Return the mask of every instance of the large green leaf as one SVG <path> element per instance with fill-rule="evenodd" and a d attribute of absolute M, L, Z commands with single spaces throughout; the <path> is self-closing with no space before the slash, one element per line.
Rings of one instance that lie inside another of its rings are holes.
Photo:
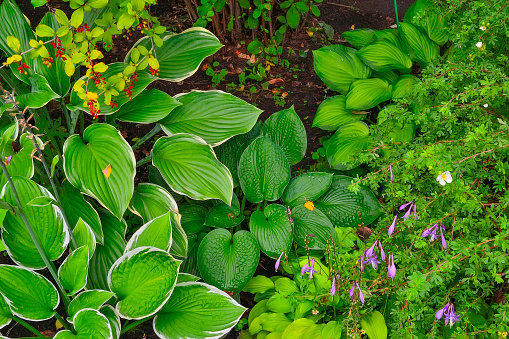
<path fill-rule="evenodd" d="M 193 338 L 218 338 L 230 332 L 233 326 L 235 326 L 246 309 L 224 292 L 212 286 L 203 283 L 195 282 L 185 282 L 176 285 L 171 298 L 158 313 L 154 320 L 154 329 L 159 338 L 170 339 Z"/>
<path fill-rule="evenodd" d="M 181 224 L 181 215 L 177 213 L 170 212 L 170 216 L 172 231 L 172 239 L 173 239 L 171 247 L 169 251 L 170 254 L 181 258 L 186 258 L 188 251 L 188 237 Z"/>
<path fill-rule="evenodd" d="M 197 71 L 201 62 L 207 57 L 218 51 L 222 46 L 218 39 L 212 33 L 205 29 L 198 27 L 193 27 L 178 34 L 166 36 L 163 40 L 163 45 L 160 47 L 155 47 L 155 53 L 159 62 L 160 68 L 159 79 L 175 82 L 179 82 L 189 77 Z M 140 42 L 146 46 L 144 47 L 151 48 L 151 43 L 149 39 L 145 39 Z"/>
<path fill-rule="evenodd" d="M 235 135 L 246 133 L 252 129 L 262 111 L 250 104 L 228 93 L 215 90 L 213 91 L 193 91 L 189 93 L 180 94 L 174 97 L 183 105 L 174 109 L 167 117 L 160 121 L 161 126 L 165 132 L 170 136 L 179 133 L 189 133 L 198 136 L 213 146 L 218 145 Z"/>
<path fill-rule="evenodd" d="M 21 176 L 26 178 L 31 179 L 34 174 L 34 166 L 33 161 L 32 154 L 35 148 L 34 144 L 30 138 L 28 133 L 24 133 L 19 139 L 21 148 L 16 154 L 12 147 L 5 145 L 8 147 L 4 147 L 3 152 L 4 157 L 12 156 L 10 163 L 6 167 L 8 171 L 10 176 Z M 5 175 L 2 170 L 0 173 L 0 190 L 7 181 Z M 5 142 L 9 145 L 13 144 L 7 141 Z"/>
<path fill-rule="evenodd" d="M 138 229 L 131 237 L 125 248 L 125 253 L 135 249 L 135 248 L 147 246 L 157 248 L 167 252 L 170 248 L 172 244 L 172 232 L 170 212 L 166 213 L 151 220 Z"/>
<path fill-rule="evenodd" d="M 73 186 L 69 182 L 65 182 L 61 187 L 59 194 L 63 210 L 66 215 L 71 227 L 75 227 L 80 218 L 91 228 L 95 237 L 99 243 L 103 242 L 104 235 L 98 213 L 92 206 L 90 203 L 85 200 L 80 191 Z"/>
<path fill-rule="evenodd" d="M 28 179 L 21 177 L 11 177 L 20 200 L 21 206 L 38 242 L 50 260 L 57 260 L 63 253 L 66 248 L 69 241 L 69 235 L 66 227 L 63 227 L 63 222 L 61 214 L 57 208 L 51 205 L 43 206 L 27 206 L 26 204 L 33 199 L 42 196 L 54 199 L 50 192 L 43 187 Z M 8 211 L 3 222 L 2 233 L 2 238 L 10 257 L 18 264 L 26 267 L 38 269 L 46 267 L 46 266 L 25 225 L 19 214 L 15 214 L 11 211 Z M 6 202 L 14 206 L 17 204 L 9 184 L 6 184 L 2 190 L 0 198 Z"/>
<path fill-rule="evenodd" d="M 307 137 L 304 125 L 292 106 L 288 109 L 273 113 L 265 122 L 262 127 L 262 135 L 267 136 L 283 150 L 291 167 L 302 160 L 306 152 L 307 146 Z"/>
<path fill-rule="evenodd" d="M 410 74 L 406 74 L 399 77 L 393 85 L 392 94 L 392 99 L 404 98 L 411 94 L 412 94 L 415 85 L 421 81 L 416 77 Z"/>
<path fill-rule="evenodd" d="M 274 258 L 279 257 L 282 252 L 289 253 L 291 246 L 293 237 L 292 232 L 292 226 L 290 222 L 286 207 L 278 204 L 272 204 L 265 207 L 263 211 L 255 211 L 251 216 L 249 226 L 251 231 L 258 241 L 263 252 L 268 256 Z"/>
<path fill-rule="evenodd" d="M 323 325 L 317 325 L 313 320 L 305 318 L 295 319 L 290 325 L 288 325 L 282 334 L 281 339 L 315 339 L 321 339 L 321 332 Z"/>
<path fill-rule="evenodd" d="M 324 194 L 315 202 L 315 206 L 328 216 L 335 226 L 340 227 L 356 227 L 362 223 L 366 226 L 370 224 L 379 216 L 383 213 L 382 207 L 373 193 L 369 189 L 364 186 L 360 185 L 357 193 L 353 192 L 348 189 L 354 179 L 343 175 L 335 175 L 332 183 L 328 191 Z"/>
<path fill-rule="evenodd" d="M 290 168 L 285 154 L 278 145 L 277 145 L 268 137 L 261 136 L 254 140 L 245 150 L 240 159 L 238 170 L 240 185 L 247 199 L 253 203 L 258 203 L 265 200 L 272 201 L 279 199 L 290 178 Z"/>
<path fill-rule="evenodd" d="M 291 210 L 294 223 L 293 228 L 294 228 L 295 240 L 298 245 L 305 247 L 309 246 L 310 249 L 324 250 L 326 248 L 327 242 L 330 238 L 333 238 L 335 230 L 333 225 L 324 213 L 316 208 L 310 210 L 302 204 L 296 206 Z"/>
<path fill-rule="evenodd" d="M 228 231 L 224 229 L 215 229 L 206 235 L 204 239 L 202 240 L 198 250 L 198 264 L 201 275 L 205 282 L 217 287 L 224 291 L 228 291 L 236 294 L 240 292 L 249 281 L 253 275 L 258 264 L 260 253 L 258 242 L 252 234 L 246 231 L 242 231 L 236 232 L 234 236 Z"/>
<path fill-rule="evenodd" d="M 363 48 L 357 52 L 357 56 L 367 65 L 373 69 L 380 72 L 384 72 L 397 69 L 403 72 L 409 72 L 413 64 L 410 57 L 389 41 L 383 40 L 379 40 Z"/>
<path fill-rule="evenodd" d="M 94 254 L 89 263 L 89 271 L 88 275 L 87 288 L 92 289 L 108 290 L 107 277 L 108 271 L 116 260 L 122 256 L 126 245 L 125 238 L 125 234 L 127 227 L 126 223 L 117 219 L 112 215 L 105 211 L 98 211 L 104 228 L 104 245 L 97 244 Z"/>
<path fill-rule="evenodd" d="M 121 332 L 121 323 L 120 318 L 117 314 L 114 308 L 110 305 L 104 305 L 100 310 L 101 313 L 108 319 L 110 327 L 111 327 L 112 331 L 112 339 L 119 339 Z"/>
<path fill-rule="evenodd" d="M 9 307 L 2 294 L 0 294 L 0 329 L 8 325 L 11 321 L 13 317 L 13 315 Z"/>
<path fill-rule="evenodd" d="M 346 31 L 341 34 L 341 38 L 346 40 L 349 44 L 358 49 L 362 48 L 370 44 L 375 41 L 375 31 L 371 29 L 353 29 L 355 30 Z"/>
<path fill-rule="evenodd" d="M 366 333 L 370 339 L 387 339 L 387 327 L 385 323 L 385 319 L 382 314 L 378 311 L 372 311 L 360 319 L 360 324 L 362 328 Z"/>
<path fill-rule="evenodd" d="M 368 146 L 369 129 L 367 125 L 362 122 L 354 122 L 341 126 L 332 137 L 324 142 L 324 146 L 326 151 L 327 160 L 332 168 L 340 170 L 344 170 L 353 168 L 351 164 L 349 164 L 354 157 Z"/>
<path fill-rule="evenodd" d="M 207 227 L 205 224 L 206 217 L 209 211 L 204 207 L 200 205 L 186 205 L 188 204 L 181 206 L 180 211 L 182 216 L 181 220 L 182 228 L 185 230 L 186 234 L 193 234 L 198 233 L 206 229 Z"/>
<path fill-rule="evenodd" d="M 96 245 L 97 243 L 92 230 L 89 225 L 80 218 L 76 224 L 73 230 L 73 234 L 76 242 L 77 248 L 87 245 L 89 258 L 90 260 L 95 252 Z M 76 249 L 71 243 L 72 250 Z"/>
<path fill-rule="evenodd" d="M 425 68 L 428 64 L 437 62 L 439 57 L 439 48 L 437 44 L 429 39 L 427 35 L 423 33 L 415 26 L 409 23 L 400 23 L 400 30 L 402 39 L 409 51 L 412 60 L 416 61 L 420 64 L 421 68 Z"/>
<path fill-rule="evenodd" d="M 306 203 L 308 201 L 313 201 L 319 197 L 325 192 L 326 192 L 331 185 L 333 174 L 320 172 L 309 172 L 300 175 L 292 179 L 286 188 L 283 194 L 282 199 L 285 204 L 291 207 L 295 207 L 297 205 Z"/>
<path fill-rule="evenodd" d="M 47 80 L 42 75 L 34 74 L 29 77 L 31 88 L 30 93 L 22 94 L 17 96 L 16 99 L 19 103 L 20 108 L 38 108 L 42 107 L 47 104 L 51 100 L 59 97 L 50 87 Z"/>
<path fill-rule="evenodd" d="M 146 222 L 147 222 L 170 211 L 178 213 L 178 207 L 173 197 L 162 187 L 155 184 L 147 183 L 141 183 L 135 187 L 133 196 L 129 205 L 129 209 L 134 213 L 140 216 Z"/>
<path fill-rule="evenodd" d="M 436 9 L 434 8 L 426 12 L 425 19 L 423 25 L 425 30 L 429 38 L 434 42 L 439 45 L 443 45 L 449 40 L 449 36 L 448 31 L 449 27 L 448 16 L 445 16 Z"/>
<path fill-rule="evenodd" d="M 360 120 L 364 118 L 364 114 L 353 114 L 353 111 L 345 109 L 346 99 L 345 95 L 338 95 L 325 99 L 319 106 L 313 121 L 312 127 L 317 127 L 321 129 L 330 131 L 335 130 L 342 125 L 351 122 Z"/>
<path fill-rule="evenodd" d="M 126 210 L 134 190 L 135 158 L 130 146 L 115 128 L 107 124 L 93 124 L 86 129 L 81 140 L 78 134 L 68 138 L 63 146 L 64 156 L 64 168 L 66 176 L 70 183 L 84 193 L 96 199 L 116 216 L 119 220 Z"/>
<path fill-rule="evenodd" d="M 233 192 L 233 183 L 231 175 L 227 168 L 218 161 L 211 147 L 202 139 L 194 135 L 182 133 L 168 137 L 162 137 L 155 144 L 152 151 L 153 157 L 153 165 L 157 167 L 170 187 L 176 192 L 180 194 L 184 194 L 196 200 L 217 199 L 222 199 L 225 203 L 230 204 Z"/>
<path fill-rule="evenodd" d="M 127 253 L 117 260 L 112 266 L 108 275 L 108 284 L 110 288 L 118 297 L 118 301 L 116 305 L 116 309 L 122 318 L 133 319 L 141 319 L 154 314 L 167 302 L 170 297 L 176 282 L 179 268 L 181 261 L 175 259 L 166 252 L 155 248 L 147 247 L 141 247 Z"/>
<path fill-rule="evenodd" d="M 55 335 L 54 339 L 113 339 L 112 330 L 108 318 L 97 310 L 89 309 L 83 309 L 77 313 L 74 319 L 74 328 L 77 334 L 76 335 L 68 330 L 62 330 Z"/>
<path fill-rule="evenodd" d="M 69 305 L 68 310 L 68 314 L 71 321 L 77 313 L 83 309 L 91 309 L 98 310 L 109 300 L 115 295 L 111 291 L 98 290 L 88 290 L 82 292 L 73 299 Z"/>
<path fill-rule="evenodd" d="M 119 110 L 113 114 L 113 117 L 121 121 L 137 123 L 143 123 L 147 124 L 156 122 L 164 118 L 178 106 L 183 105 L 166 93 L 156 89 L 142 91 L 140 94 L 130 101 L 121 106 Z"/>
<path fill-rule="evenodd" d="M 29 270 L 14 266 L 4 265 L 0 265 L 0 292 L 5 298 L 13 314 L 24 319 L 33 320 L 45 320 L 53 317 L 55 310 L 59 303 L 59 295 L 55 287 L 44 276 Z"/>
<path fill-rule="evenodd" d="M 220 201 L 210 209 L 206 216 L 204 224 L 205 225 L 218 228 L 227 228 L 236 226 L 240 224 L 245 218 L 243 214 L 241 214 L 240 205 L 237 195 L 234 192 L 232 201 L 231 206 L 226 205 L 224 202 Z"/>
<path fill-rule="evenodd" d="M 405 23 L 409 23 L 416 24 L 416 19 L 425 15 L 425 14 L 431 5 L 431 2 L 428 0 L 417 0 L 411 4 L 407 10 L 404 15 L 404 21 Z"/>
<path fill-rule="evenodd" d="M 377 78 L 369 79 L 355 81 L 346 97 L 345 108 L 353 110 L 365 110 L 370 109 L 383 102 L 391 99 L 392 95 L 392 86 L 385 80 Z"/>
<path fill-rule="evenodd" d="M 406 51 L 401 41 L 400 36 L 397 29 L 393 29 L 389 28 L 389 29 L 378 30 L 375 32 L 375 36 L 377 40 L 384 40 L 390 42 L 402 51 Z"/>
<path fill-rule="evenodd" d="M 208 234 L 204 232 L 199 232 L 201 233 L 188 235 L 189 249 L 187 258 L 183 262 L 180 269 L 180 272 L 184 272 L 192 274 L 198 276 L 200 276 L 198 265 L 198 250 L 202 240 Z"/>
<path fill-rule="evenodd" d="M 59 268 L 58 273 L 59 280 L 66 291 L 68 295 L 73 295 L 86 286 L 87 279 L 89 255 L 89 250 L 87 245 L 84 245 L 75 250 L 67 257 Z"/>
<path fill-rule="evenodd" d="M 362 62 L 356 55 L 357 50 L 340 45 L 330 45 L 313 51 L 314 59 L 314 67 L 316 73 L 328 87 L 343 94 L 347 93 L 352 83 L 358 79 L 367 79 L 371 74 L 371 69 Z"/>

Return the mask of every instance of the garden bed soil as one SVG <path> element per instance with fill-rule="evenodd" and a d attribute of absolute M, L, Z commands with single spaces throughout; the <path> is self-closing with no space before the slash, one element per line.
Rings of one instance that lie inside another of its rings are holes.
<path fill-rule="evenodd" d="M 313 67 L 313 59 L 311 51 L 331 43 L 345 43 L 340 38 L 340 34 L 352 28 L 361 28 L 384 29 L 396 23 L 393 4 L 391 0 L 326 0 L 318 5 L 322 15 L 309 21 L 309 26 L 287 38 L 282 58 L 289 61 L 290 68 L 279 65 L 271 65 L 265 80 L 275 82 L 266 89 L 262 89 L 261 83 L 248 83 L 242 90 L 234 90 L 230 92 L 263 110 L 261 121 L 265 120 L 270 114 L 293 106 L 305 125 L 308 138 L 308 148 L 305 159 L 294 168 L 299 170 L 312 165 L 311 153 L 320 147 L 320 138 L 327 133 L 311 127 L 314 115 L 318 106 L 330 93 L 326 93 L 326 87 L 315 74 Z M 245 44 L 225 45 L 218 53 L 206 59 L 196 74 L 180 83 L 173 83 L 158 81 L 152 84 L 150 88 L 157 88 L 172 95 L 193 90 L 206 90 L 215 89 L 227 91 L 228 84 L 238 82 L 238 75 L 247 65 L 247 59 L 239 57 L 243 54 L 248 54 Z M 159 0 L 159 4 L 153 7 L 153 15 L 158 17 L 163 25 L 176 27 L 179 32 L 193 25 L 188 19 L 183 0 L 170 1 Z M 133 145 L 133 139 L 138 138 L 149 132 L 153 126 L 149 125 L 119 123 L 121 133 Z M 40 21 L 46 11 L 45 7 L 34 10 L 29 0 L 17 0 L 18 5 L 32 23 L 32 29 Z M 152 322 L 148 321 L 134 330 L 122 335 L 121 339 L 153 339 L 157 338 L 152 329 Z M 122 61 L 135 39 L 119 40 L 117 44 L 107 56 L 107 62 Z M 211 76 L 206 75 L 206 67 L 212 67 L 218 71 L 224 68 L 228 72 L 224 81 L 212 88 Z M 274 275 L 274 261 L 263 255 L 256 273 L 268 276 Z M 1 332 L 10 337 L 28 337 L 32 334 L 21 326 L 12 324 Z M 319 27 L 319 23 L 326 23 L 334 27 L 334 36 L 331 41 L 320 31 L 310 36 L 310 27 Z M 49 321 L 34 323 L 37 328 L 51 336 L 56 331 L 54 319 Z M 253 295 L 242 292 L 240 296 L 241 303 L 250 309 L 254 304 Z M 148 155 L 152 145 L 148 142 L 141 149 L 136 151 L 137 161 Z M 400 19 L 413 0 L 400 0 L 398 6 Z M 68 2 L 51 0 L 50 5 L 68 12 Z M 0 264 L 14 264 L 3 252 L 0 256 Z M 142 178 L 147 176 L 146 166 L 142 166 L 140 174 Z M 233 330 L 226 338 L 237 338 L 237 332 Z M 248 89 L 255 85 L 256 90 L 253 94 Z M 219 62 L 217 66 L 213 67 L 214 62 Z M 48 276 L 47 272 L 42 273 Z"/>

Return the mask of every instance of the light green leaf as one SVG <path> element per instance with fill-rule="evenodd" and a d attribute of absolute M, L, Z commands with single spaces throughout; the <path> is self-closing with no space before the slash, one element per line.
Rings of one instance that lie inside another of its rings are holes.
<path fill-rule="evenodd" d="M 343 329 L 343 325 L 339 322 L 335 321 L 329 321 L 322 330 L 322 339 L 341 339 L 341 334 Z"/>
<path fill-rule="evenodd" d="M 59 97 L 59 95 L 54 92 L 49 85 L 47 80 L 42 75 L 36 74 L 30 75 L 31 92 L 26 94 L 17 95 L 16 99 L 19 103 L 20 108 L 40 108 L 46 105 L 50 101 Z"/>
<path fill-rule="evenodd" d="M 282 199 L 285 204 L 291 207 L 295 207 L 297 205 L 306 203 L 308 201 L 313 201 L 319 197 L 325 192 L 327 191 L 332 181 L 333 174 L 320 172 L 309 172 L 300 175 L 292 179 L 282 195 Z"/>
<path fill-rule="evenodd" d="M 70 330 L 62 330 L 55 335 L 54 339 L 79 339 L 83 338 L 92 339 L 112 339 L 112 330 L 108 318 L 97 310 L 91 309 L 83 309 L 77 313 L 74 319 L 74 328 L 77 333 L 75 336 Z"/>
<path fill-rule="evenodd" d="M 279 293 L 284 296 L 288 296 L 292 294 L 293 293 L 298 293 L 299 289 L 296 283 L 291 279 L 284 277 L 282 277 L 275 281 L 275 290 Z"/>
<path fill-rule="evenodd" d="M 338 95 L 325 99 L 319 106 L 313 121 L 312 127 L 317 127 L 321 129 L 330 131 L 335 130 L 342 125 L 351 122 L 360 120 L 364 118 L 364 114 L 353 114 L 352 110 L 345 109 L 346 99 L 345 95 Z"/>
<path fill-rule="evenodd" d="M 195 282 L 201 279 L 200 277 L 187 273 L 183 273 L 179 272 L 177 280 L 177 284 L 178 284 L 186 282 Z"/>
<path fill-rule="evenodd" d="M 233 192 L 233 183 L 231 175 L 227 168 L 218 161 L 211 147 L 202 139 L 196 136 L 189 134 L 178 134 L 170 137 L 165 137 L 161 138 L 156 142 L 152 151 L 153 157 L 153 165 L 157 167 L 170 187 L 177 193 L 186 195 L 196 200 L 219 199 L 230 205 Z"/>
<path fill-rule="evenodd" d="M 414 87 L 421 81 L 416 77 L 412 75 L 406 74 L 399 77 L 393 85 L 392 92 L 392 99 L 404 98 L 412 94 Z"/>
<path fill-rule="evenodd" d="M 178 214 L 178 207 L 173 197 L 163 187 L 150 183 L 141 183 L 135 187 L 133 196 L 129 205 L 129 209 L 134 213 L 142 218 L 145 223 L 170 211 Z"/>
<path fill-rule="evenodd" d="M 318 338 L 312 335 L 312 334 L 317 328 L 321 330 L 319 326 L 315 324 L 313 320 L 305 318 L 297 319 L 287 326 L 282 335 L 282 339 L 295 339 Z M 317 334 L 320 335 L 321 332 Z M 317 337 L 320 338 L 320 336 Z"/>
<path fill-rule="evenodd" d="M 158 248 L 164 251 L 168 252 L 172 244 L 172 232 L 170 212 L 166 213 L 151 220 L 138 229 L 132 236 L 126 246 L 124 253 L 126 253 L 137 248 L 146 246 Z"/>
<path fill-rule="evenodd" d="M 238 170 L 240 185 L 248 201 L 254 203 L 258 203 L 265 200 L 272 201 L 279 199 L 290 178 L 290 169 L 287 158 L 281 148 L 275 144 L 272 140 L 265 136 L 261 136 L 254 140 L 245 150 L 240 159 Z"/>
<path fill-rule="evenodd" d="M 324 250 L 330 237 L 332 239 L 335 233 L 334 227 L 330 221 L 324 213 L 318 209 L 310 210 L 303 205 L 298 205 L 292 209 L 292 213 L 294 224 L 293 226 L 296 244 L 304 247 L 309 246 L 310 249 Z"/>
<path fill-rule="evenodd" d="M 27 201 L 27 206 L 35 206 L 42 207 L 50 205 L 54 205 L 58 206 L 58 203 L 53 199 L 49 197 L 40 196 L 42 197 L 38 197 L 34 198 L 28 202 Z"/>
<path fill-rule="evenodd" d="M 195 282 L 186 282 L 177 285 L 174 290 L 171 298 L 158 313 L 154 320 L 154 328 L 157 335 L 162 338 L 169 339 L 192 338 L 218 338 L 229 332 L 235 326 L 246 309 L 239 304 L 224 292 L 212 286 L 203 283 Z"/>
<path fill-rule="evenodd" d="M 257 239 L 262 251 L 268 256 L 274 258 L 278 258 L 283 251 L 287 254 L 289 253 L 292 243 L 293 238 L 292 231 L 292 227 L 286 207 L 278 204 L 272 204 L 265 207 L 264 211 L 254 211 L 250 218 L 249 226 L 252 233 Z"/>
<path fill-rule="evenodd" d="M 257 275 L 250 280 L 248 284 L 244 287 L 243 291 L 246 292 L 254 294 L 259 293 L 264 293 L 268 290 L 270 289 L 274 289 L 274 282 L 273 282 L 268 278 L 262 275 Z"/>
<path fill-rule="evenodd" d="M 102 314 L 107 318 L 111 329 L 112 329 L 112 339 L 119 339 L 121 332 L 121 323 L 120 319 L 115 310 L 111 305 L 106 305 L 102 307 L 101 306 L 100 313 Z"/>
<path fill-rule="evenodd" d="M 47 25 L 43 24 L 39 24 L 36 28 L 36 33 L 38 37 L 51 37 L 55 36 L 55 32 L 52 28 Z"/>
<path fill-rule="evenodd" d="M 387 327 L 385 323 L 385 320 L 382 314 L 378 311 L 373 311 L 368 314 L 360 318 L 360 323 L 361 327 L 366 331 L 366 333 L 370 339 L 387 339 Z"/>
<path fill-rule="evenodd" d="M 368 146 L 369 129 L 367 125 L 362 122 L 351 122 L 353 123 L 346 124 L 340 127 L 332 137 L 324 142 L 324 147 L 326 151 L 327 160 L 332 168 L 340 170 L 352 169 L 354 167 L 349 163 L 360 151 L 365 150 Z"/>
<path fill-rule="evenodd" d="M 346 97 L 345 109 L 364 110 L 370 109 L 383 102 L 391 99 L 392 95 L 392 87 L 386 80 L 375 78 L 373 79 L 367 79 L 355 81 Z"/>
<path fill-rule="evenodd" d="M 410 58 L 406 54 L 393 44 L 391 42 L 384 40 L 379 40 L 357 51 L 357 56 L 367 65 L 376 71 L 383 72 L 389 71 L 395 69 L 405 72 L 409 72 L 413 64 Z"/>
<path fill-rule="evenodd" d="M 166 93 L 156 89 L 142 91 L 140 94 L 130 101 L 120 107 L 118 111 L 113 114 L 113 117 L 121 121 L 137 123 L 143 123 L 147 124 L 156 122 L 164 118 L 178 106 L 182 105 L 182 104 Z"/>
<path fill-rule="evenodd" d="M 88 245 L 84 245 L 73 251 L 64 261 L 58 270 L 58 276 L 61 283 L 68 295 L 73 295 L 85 287 L 87 280 L 89 253 Z"/>
<path fill-rule="evenodd" d="M 87 246 L 89 259 L 91 259 L 95 251 L 96 245 L 96 240 L 94 236 L 93 232 L 89 225 L 80 218 L 74 227 L 73 231 L 74 239 L 75 237 L 77 247 Z M 72 244 L 71 247 L 75 247 Z M 88 270 L 88 263 L 87 268 Z"/>
<path fill-rule="evenodd" d="M 129 252 L 124 255 L 115 262 L 108 273 L 108 284 L 111 290 L 117 295 L 118 299 L 116 306 L 116 310 L 123 318 L 130 319 L 141 319 L 157 313 L 169 299 L 175 285 L 177 279 L 178 271 L 181 261 L 175 259 L 167 253 L 159 249 L 147 247 L 142 247 Z"/>
<path fill-rule="evenodd" d="M 11 132 L 15 132 L 12 138 L 7 137 L 8 132 L 4 134 L 2 138 L 2 143 L 7 147 L 3 147 L 3 152 L 4 157 L 12 156 L 10 163 L 11 164 L 6 166 L 11 177 L 15 176 L 19 176 L 31 179 L 34 174 L 34 165 L 32 155 L 35 147 L 31 139 L 28 138 L 30 134 L 25 133 L 20 136 L 19 141 L 22 148 L 16 154 L 10 145 L 12 145 L 11 140 L 15 140 L 17 135 L 17 131 L 11 130 Z M 4 186 L 7 180 L 2 170 L 0 173 L 0 188 Z M 40 147 L 43 143 L 37 138 Z M 16 128 L 18 125 L 14 125 L 8 128 Z"/>
<path fill-rule="evenodd" d="M 174 109 L 167 117 L 160 121 L 161 126 L 166 134 L 170 136 L 179 133 L 189 133 L 200 137 L 208 143 L 214 146 L 218 145 L 235 135 L 239 134 L 246 133 L 252 129 L 262 111 L 259 109 L 232 95 L 221 91 L 193 91 L 189 93 L 181 94 L 174 97 L 183 105 Z"/>
<path fill-rule="evenodd" d="M 64 168 L 66 176 L 70 183 L 84 193 L 96 199 L 116 216 L 119 220 L 126 210 L 134 190 L 135 158 L 131 148 L 115 128 L 107 124 L 93 124 L 86 129 L 82 140 L 77 134 L 68 138 L 63 146 L 64 158 Z M 106 174 L 108 165 L 111 169 L 110 173 Z"/>
<path fill-rule="evenodd" d="M 98 310 L 109 300 L 115 295 L 111 291 L 97 290 L 87 290 L 82 292 L 73 299 L 69 305 L 68 310 L 68 314 L 71 321 L 78 312 L 84 309 L 91 309 Z"/>
<path fill-rule="evenodd" d="M 417 61 L 423 69 L 429 64 L 437 62 L 439 57 L 439 48 L 437 44 L 429 39 L 427 35 L 423 34 L 417 27 L 409 23 L 400 23 L 400 27 L 401 37 L 406 47 L 409 51 L 412 60 Z"/>
<path fill-rule="evenodd" d="M 177 213 L 170 212 L 171 225 L 172 229 L 172 235 L 173 241 L 169 253 L 174 256 L 182 258 L 187 258 L 188 250 L 188 238 L 186 233 L 181 225 L 181 215 Z"/>
<path fill-rule="evenodd" d="M 353 29 L 355 30 L 346 31 L 341 34 L 341 38 L 347 41 L 351 45 L 355 48 L 358 49 L 362 48 L 372 43 L 376 40 L 375 35 L 375 31 L 371 29 Z"/>
<path fill-rule="evenodd" d="M 9 307 L 2 294 L 0 294 L 0 329 L 8 325 L 11 321 L 13 317 L 12 313 Z"/>

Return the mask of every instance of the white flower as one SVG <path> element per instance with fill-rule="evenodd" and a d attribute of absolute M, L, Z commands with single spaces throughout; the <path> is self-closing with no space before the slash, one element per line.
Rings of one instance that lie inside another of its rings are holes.
<path fill-rule="evenodd" d="M 481 48 L 483 44 L 480 40 L 479 42 L 477 42 L 475 46 L 479 48 Z"/>
<path fill-rule="evenodd" d="M 452 177 L 450 172 L 448 171 L 446 171 L 444 172 L 438 176 L 437 175 L 436 181 L 437 181 L 443 186 L 445 186 L 446 183 L 451 183 L 452 181 Z"/>
<path fill-rule="evenodd" d="M 485 31 L 486 29 L 486 27 L 484 26 L 480 26 L 479 28 L 480 30 Z"/>
<path fill-rule="evenodd" d="M 490 105 L 487 104 L 482 105 L 486 108 Z"/>

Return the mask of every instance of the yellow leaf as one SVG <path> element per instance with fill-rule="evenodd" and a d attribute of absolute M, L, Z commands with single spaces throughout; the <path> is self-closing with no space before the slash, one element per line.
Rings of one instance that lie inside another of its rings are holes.
<path fill-rule="evenodd" d="M 57 330 L 58 330 L 63 327 L 63 326 L 58 319 L 57 321 L 56 319 L 55 325 Z"/>
<path fill-rule="evenodd" d="M 355 29 L 355 24 L 351 25 L 350 29 L 353 30 Z"/>
<path fill-rule="evenodd" d="M 71 60 L 67 59 L 65 63 L 64 68 L 66 75 L 70 77 L 74 74 L 75 68 L 75 66 Z"/>
<path fill-rule="evenodd" d="M 22 60 L 22 58 L 21 56 L 16 54 L 17 55 L 10 56 L 12 57 L 7 58 L 6 62 L 2 63 L 5 65 L 9 65 L 13 63 L 18 62 Z"/>
<path fill-rule="evenodd" d="M 102 170 L 103 174 L 107 177 L 105 178 L 109 178 L 111 174 L 111 164 L 108 164 L 106 168 Z"/>
<path fill-rule="evenodd" d="M 88 92 L 87 91 L 86 96 L 89 101 L 96 101 L 98 98 L 98 94 L 94 92 Z"/>

